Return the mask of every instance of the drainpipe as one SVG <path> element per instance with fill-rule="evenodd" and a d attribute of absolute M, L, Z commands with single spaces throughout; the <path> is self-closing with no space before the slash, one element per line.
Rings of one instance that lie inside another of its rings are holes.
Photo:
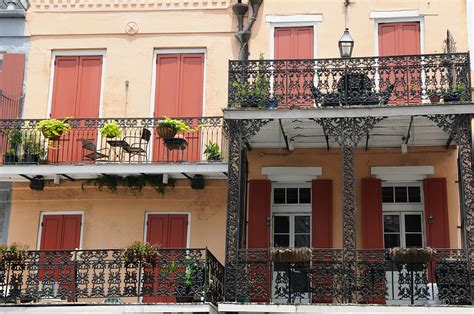
<path fill-rule="evenodd" d="M 252 27 L 255 22 L 257 18 L 258 12 L 263 0 L 249 0 L 249 3 L 252 9 L 252 15 L 248 18 L 247 25 L 244 25 L 244 17 L 248 10 L 248 4 L 243 3 L 239 0 L 240 1 L 232 6 L 233 11 L 237 18 L 238 26 L 238 31 L 234 35 L 239 41 L 241 46 L 239 54 L 239 60 L 248 60 L 249 54 L 249 49 L 248 45 L 251 34 Z"/>

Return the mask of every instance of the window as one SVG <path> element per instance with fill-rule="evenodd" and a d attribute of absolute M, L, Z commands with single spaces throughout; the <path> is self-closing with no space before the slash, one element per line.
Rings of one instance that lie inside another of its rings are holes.
<path fill-rule="evenodd" d="M 310 241 L 311 235 L 311 215 L 287 214 L 279 214 L 274 216 L 273 226 L 274 224 L 273 247 L 310 247 L 311 245 Z"/>
<path fill-rule="evenodd" d="M 279 188 L 274 188 L 273 192 L 273 204 L 311 204 L 311 188 L 307 187 L 300 187 L 302 188 L 294 187 L 288 187 L 286 188 L 283 187 Z"/>
<path fill-rule="evenodd" d="M 422 247 L 424 242 L 423 213 L 422 194 L 421 183 L 416 182 L 412 183 L 384 183 L 382 190 L 383 213 L 384 244 L 385 248 L 398 247 Z"/>

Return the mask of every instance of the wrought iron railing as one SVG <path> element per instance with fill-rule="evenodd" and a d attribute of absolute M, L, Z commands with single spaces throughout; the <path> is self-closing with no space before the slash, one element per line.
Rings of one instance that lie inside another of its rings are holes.
<path fill-rule="evenodd" d="M 239 251 L 237 270 L 236 301 L 241 302 L 257 302 L 290 304 L 341 303 L 380 304 L 473 304 L 467 256 L 466 250 L 438 249 L 433 260 L 425 263 L 396 263 L 390 260 L 386 250 L 356 250 L 355 266 L 349 262 L 345 262 L 342 249 L 312 249 L 310 261 L 294 263 L 273 261 L 270 250 L 251 249 Z M 345 286 L 347 277 L 354 268 L 356 270 L 353 282 L 349 288 Z"/>
<path fill-rule="evenodd" d="M 227 140 L 223 133 L 223 117 L 217 117 L 181 118 L 192 129 L 166 140 L 159 136 L 157 129 L 160 118 L 100 119 L 70 119 L 68 123 L 72 129 L 56 140 L 47 140 L 37 126 L 41 120 L 0 120 L 0 151 L 3 165 L 28 164 L 68 164 L 121 163 L 140 163 L 217 162 L 226 160 Z M 120 135 L 113 138 L 108 138 L 101 135 L 101 128 L 108 122 L 116 121 L 121 129 Z M 211 144 L 215 144 L 214 154 L 207 154 L 206 147 Z"/>
<path fill-rule="evenodd" d="M 343 106 L 382 106 L 394 104 L 409 104 L 471 101 L 470 61 L 468 53 L 456 53 L 454 54 L 434 54 L 401 56 L 298 60 L 242 60 L 229 62 L 228 108 L 252 107 L 263 108 L 275 108 Z"/>
<path fill-rule="evenodd" d="M 21 258 L 9 259 L 3 256 L 0 265 L 0 302 L 36 302 L 48 299 L 76 302 L 86 299 L 90 302 L 116 303 L 121 302 L 209 302 L 218 303 L 222 298 L 224 267 L 208 249 L 159 249 L 159 256 L 147 261 L 130 261 L 125 258 L 120 249 L 98 249 L 96 250 L 47 251 L 29 251 Z"/>

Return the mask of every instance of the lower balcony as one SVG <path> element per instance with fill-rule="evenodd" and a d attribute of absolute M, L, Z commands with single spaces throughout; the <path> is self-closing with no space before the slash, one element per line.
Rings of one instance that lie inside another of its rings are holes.
<path fill-rule="evenodd" d="M 437 249 L 428 261 L 415 260 L 395 261 L 391 258 L 388 250 L 357 250 L 352 259 L 344 254 L 342 249 L 308 249 L 304 251 L 268 249 L 248 249 L 239 251 L 236 278 L 236 300 L 242 306 L 252 303 L 275 304 L 283 305 L 340 304 L 345 303 L 362 304 L 409 305 L 472 305 L 471 289 L 466 251 L 458 249 Z M 228 310 L 247 311 L 243 308 L 239 309 L 233 304 Z M 348 277 L 352 279 L 350 285 L 346 285 Z"/>
<path fill-rule="evenodd" d="M 149 303 L 159 303 L 215 304 L 222 300 L 224 267 L 208 249 L 159 249 L 157 255 L 152 259 L 130 259 L 119 249 L 97 249 L 95 250 L 48 251 L 28 251 L 23 254 L 3 254 L 0 266 L 0 300 L 4 303 L 63 303 L 67 305 L 73 302 L 110 304 Z"/>
<path fill-rule="evenodd" d="M 111 174 L 128 175 L 140 173 L 147 174 L 168 174 L 176 179 L 185 178 L 191 179 L 196 173 L 210 178 L 225 179 L 227 168 L 226 157 L 227 141 L 223 133 L 223 117 L 198 117 L 194 118 L 184 118 L 180 120 L 188 129 L 164 135 L 160 131 L 160 124 L 164 121 L 158 118 L 112 119 L 68 119 L 69 131 L 53 138 L 48 138 L 47 134 L 38 128 L 39 120 L 0 120 L 0 153 L 1 157 L 0 176 L 1 181 L 21 181 L 30 180 L 36 176 L 41 176 L 45 179 L 54 179 L 56 175 L 68 180 L 93 178 L 98 174 Z"/>

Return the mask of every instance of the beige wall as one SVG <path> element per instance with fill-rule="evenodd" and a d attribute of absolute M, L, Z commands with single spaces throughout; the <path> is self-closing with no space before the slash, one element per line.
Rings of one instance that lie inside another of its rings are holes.
<path fill-rule="evenodd" d="M 141 193 L 136 195 L 119 190 L 116 194 L 106 191 L 99 191 L 92 187 L 88 187 L 83 192 L 79 183 L 62 182 L 60 186 L 54 186 L 50 184 L 41 192 L 31 191 L 27 184 L 17 183 L 13 189 L 10 221 L 8 239 L 9 243 L 15 242 L 27 245 L 31 249 L 37 249 L 37 244 L 41 212 L 68 211 L 84 211 L 83 238 L 82 249 L 105 248 L 123 248 L 137 240 L 144 241 L 144 234 L 145 212 L 191 212 L 190 237 L 190 248 L 203 248 L 207 246 L 219 260 L 224 261 L 225 233 L 225 219 L 227 188 L 226 182 L 222 180 L 207 180 L 205 190 L 192 190 L 188 181 L 180 180 L 173 189 L 167 191 L 163 197 L 152 189 L 148 188 Z"/>
<path fill-rule="evenodd" d="M 370 177 L 370 168 L 376 166 L 422 166 L 433 165 L 436 173 L 431 177 L 445 177 L 447 181 L 450 244 L 452 248 L 460 247 L 460 214 L 459 199 L 457 179 L 457 151 L 453 149 L 446 150 L 440 147 L 430 147 L 428 148 L 410 148 L 409 153 L 402 156 L 400 149 L 371 149 L 367 151 L 359 149 L 356 155 L 356 184 L 357 206 L 357 224 L 361 226 L 361 213 L 360 209 L 361 199 L 360 182 L 361 178 Z M 340 150 L 336 149 L 327 150 L 323 149 L 297 149 L 289 154 L 281 154 L 275 149 L 254 149 L 248 153 L 249 167 L 249 180 L 256 179 L 267 179 L 261 172 L 261 168 L 265 166 L 308 167 L 322 167 L 322 174 L 321 179 L 331 179 L 333 183 L 333 247 L 342 247 L 342 209 L 341 178 L 342 178 Z M 362 235 L 360 226 L 357 231 L 357 237 L 358 247 L 362 246 Z"/>
<path fill-rule="evenodd" d="M 98 49 L 104 50 L 106 55 L 104 73 L 102 117 L 145 117 L 150 115 L 151 95 L 155 92 L 152 83 L 153 49 L 201 48 L 206 50 L 205 115 L 221 115 L 227 101 L 227 61 L 238 57 L 239 45 L 233 34 L 236 29 L 236 21 L 230 6 L 231 0 L 208 1 L 200 0 L 152 1 L 132 3 L 126 1 L 114 2 L 107 0 L 90 0 L 87 4 L 54 0 L 49 1 L 33 0 L 27 15 L 28 30 L 31 40 L 24 118 L 42 118 L 48 115 L 48 98 L 51 81 L 51 58 L 53 50 Z M 374 20 L 369 19 L 369 12 L 376 10 L 394 10 L 407 9 L 418 10 L 423 17 L 425 26 L 424 53 L 441 52 L 446 29 L 450 29 L 457 43 L 458 51 L 467 51 L 466 0 L 356 0 L 348 7 L 348 24 L 355 41 L 354 56 L 370 56 L 376 53 L 374 38 Z M 322 14 L 324 20 L 318 23 L 316 31 L 317 45 L 317 57 L 339 57 L 337 43 L 344 28 L 344 13 L 343 0 L 265 0 L 253 29 L 250 45 L 251 58 L 258 58 L 261 52 L 267 59 L 270 54 L 270 24 L 265 21 L 265 16 L 271 14 L 289 15 L 296 14 Z M 131 21 L 137 22 L 139 29 L 136 35 L 125 34 L 125 25 Z M 125 80 L 130 83 L 127 97 L 125 89 Z"/>

